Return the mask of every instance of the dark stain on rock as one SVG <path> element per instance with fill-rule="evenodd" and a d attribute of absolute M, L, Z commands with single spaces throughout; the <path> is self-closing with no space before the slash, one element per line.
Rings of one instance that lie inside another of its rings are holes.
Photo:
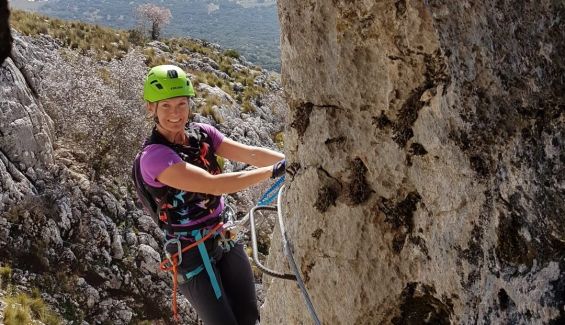
<path fill-rule="evenodd" d="M 424 238 L 420 237 L 421 236 L 410 235 L 409 238 L 410 242 L 412 242 L 415 246 L 419 247 L 423 254 L 426 256 L 427 260 L 431 260 L 431 257 L 429 256 L 429 252 L 425 241 Z"/>
<path fill-rule="evenodd" d="M 404 245 L 406 240 L 407 234 L 403 232 L 401 232 L 395 234 L 392 241 L 392 249 L 394 253 L 399 254 L 402 250 L 404 247 Z"/>
<path fill-rule="evenodd" d="M 328 145 L 336 143 L 339 144 L 343 144 L 345 142 L 346 138 L 343 136 L 339 136 L 341 137 L 334 138 L 330 138 L 325 141 L 324 144 Z"/>
<path fill-rule="evenodd" d="M 381 111 L 381 114 L 378 116 L 372 117 L 372 123 L 374 126 L 375 124 L 377 128 L 382 130 L 386 128 L 387 127 L 392 125 L 392 123 L 389 118 L 385 115 L 384 111 Z"/>
<path fill-rule="evenodd" d="M 412 143 L 409 150 L 409 153 L 412 155 L 420 156 L 425 155 L 428 153 L 424 146 L 419 143 Z"/>
<path fill-rule="evenodd" d="M 406 285 L 400 296 L 400 314 L 392 319 L 393 325 L 403 325 L 430 324 L 447 325 L 451 324 L 450 318 L 453 313 L 453 304 L 449 298 L 443 297 L 444 301 L 435 297 L 436 293 L 434 287 L 428 285 L 412 282 Z"/>
<path fill-rule="evenodd" d="M 303 276 L 304 283 L 308 283 L 310 280 L 310 273 L 312 269 L 315 265 L 315 262 L 313 261 L 309 263 L 308 262 L 305 266 L 304 263 L 301 268 L 301 272 Z"/>
<path fill-rule="evenodd" d="M 401 147 L 405 147 L 409 139 L 413 138 L 413 125 L 417 119 L 420 110 L 426 103 L 420 100 L 423 94 L 428 90 L 435 94 L 435 88 L 441 84 L 448 84 L 451 80 L 444 57 L 439 49 L 432 54 L 416 53 L 424 56 L 424 63 L 426 68 L 424 74 L 425 79 L 421 85 L 413 90 L 401 107 L 398 114 L 397 119 L 393 127 L 393 140 Z"/>
<path fill-rule="evenodd" d="M 311 102 L 307 102 L 301 104 L 295 108 L 295 113 L 293 122 L 291 122 L 290 126 L 296 129 L 300 140 L 302 140 L 304 134 L 309 125 L 309 118 L 314 106 Z"/>
<path fill-rule="evenodd" d="M 465 152 L 469 150 L 471 147 L 471 142 L 469 138 L 469 136 L 465 131 L 459 130 L 457 131 L 451 131 L 448 136 L 461 150 Z"/>
<path fill-rule="evenodd" d="M 392 61 L 404 61 L 404 58 L 399 56 L 393 55 L 388 55 L 388 59 Z"/>
<path fill-rule="evenodd" d="M 407 9 L 405 0 L 400 0 L 395 2 L 396 12 L 396 18 L 399 19 L 403 18 L 405 15 Z"/>
<path fill-rule="evenodd" d="M 499 222 L 497 230 L 498 242 L 496 249 L 496 254 L 500 260 L 508 265 L 517 267 L 523 264 L 530 269 L 538 254 L 532 242 L 524 237 L 523 233 L 526 231 L 532 236 L 533 229 L 529 228 L 525 216 L 525 209 L 520 205 L 521 195 L 515 192 L 506 203 L 510 211 L 508 214 L 500 213 L 499 218 Z"/>
<path fill-rule="evenodd" d="M 486 177 L 489 175 L 490 171 L 488 164 L 485 158 L 480 155 L 474 155 L 470 157 L 470 164 L 472 169 L 481 177 Z"/>
<path fill-rule="evenodd" d="M 406 163 L 409 168 L 413 165 L 412 162 L 412 157 L 415 156 L 420 156 L 425 155 L 428 153 L 425 148 L 421 144 L 417 143 L 412 143 L 408 152 L 406 155 Z"/>
<path fill-rule="evenodd" d="M 501 214 L 499 225 L 497 230 L 498 234 L 498 238 L 497 255 L 503 260 L 514 265 L 525 264 L 530 267 L 535 257 L 524 237 L 520 233 L 522 225 L 520 217 L 515 214 L 511 214 L 509 217 Z"/>
<path fill-rule="evenodd" d="M 391 200 L 381 197 L 377 203 L 377 209 L 385 214 L 385 222 L 389 223 L 395 233 L 393 240 L 393 251 L 398 254 L 404 246 L 405 241 L 408 234 L 412 233 L 414 226 L 413 216 L 418 204 L 421 200 L 421 196 L 416 192 L 410 192 L 403 200 L 397 203 Z"/>
<path fill-rule="evenodd" d="M 323 229 L 319 228 L 318 228 L 310 235 L 317 240 L 319 240 L 321 236 L 323 233 Z"/>
<path fill-rule="evenodd" d="M 392 225 L 393 229 L 405 228 L 410 234 L 412 231 L 414 226 L 413 221 L 413 214 L 417 209 L 417 205 L 421 200 L 421 196 L 416 192 L 410 192 L 402 201 L 396 204 L 390 200 L 381 197 L 380 201 L 378 204 L 379 209 L 385 214 L 385 221 Z"/>
<path fill-rule="evenodd" d="M 467 245 L 468 247 L 460 252 L 460 257 L 466 259 L 471 265 L 476 266 L 480 264 L 483 257 L 483 252 L 481 244 L 483 239 L 482 228 L 477 225 L 476 224 L 471 232 L 471 237 Z"/>
<path fill-rule="evenodd" d="M 423 86 L 415 89 L 412 92 L 401 108 L 396 122 L 393 127 L 393 140 L 401 147 L 405 146 L 409 139 L 413 137 L 413 133 L 412 126 L 417 119 L 419 110 L 423 107 L 425 103 L 421 102 L 420 99 L 422 95 L 428 88 Z"/>
<path fill-rule="evenodd" d="M 561 259 L 559 263 L 559 272 L 560 276 L 554 281 L 548 282 L 551 286 L 550 290 L 548 290 L 546 301 L 551 301 L 550 305 L 557 307 L 560 311 L 558 316 L 550 321 L 549 324 L 554 325 L 565 324 L 565 308 L 562 307 L 565 306 L 565 276 L 562 275 L 565 274 L 565 259 Z"/>
<path fill-rule="evenodd" d="M 500 309 L 503 311 L 508 309 L 511 302 L 512 302 L 506 291 L 502 288 L 501 288 L 498 293 L 498 300 Z"/>
<path fill-rule="evenodd" d="M 440 49 L 438 49 L 432 54 L 424 54 L 424 62 L 426 69 L 424 74 L 428 88 L 434 88 L 441 84 L 445 84 L 446 86 L 450 83 L 451 79 L 445 57 L 442 53 Z"/>
<path fill-rule="evenodd" d="M 351 204 L 356 205 L 360 204 L 368 200 L 372 192 L 374 192 L 367 182 L 366 178 L 366 174 L 368 170 L 362 160 L 358 157 L 357 157 L 351 161 L 349 166 L 350 176 L 349 182 L 346 187 L 347 189 L 347 197 Z"/>
<path fill-rule="evenodd" d="M 314 205 L 317 210 L 322 213 L 326 212 L 331 205 L 336 206 L 336 201 L 339 195 L 339 190 L 336 189 L 335 186 L 324 185 L 318 189 L 318 195 L 316 201 Z"/>
<path fill-rule="evenodd" d="M 319 212 L 323 213 L 327 211 L 331 205 L 335 206 L 336 202 L 342 191 L 342 185 L 336 178 L 329 174 L 326 170 L 319 166 L 317 170 L 318 177 L 321 183 L 320 187 L 318 190 L 316 202 L 315 201 L 314 206 Z"/>

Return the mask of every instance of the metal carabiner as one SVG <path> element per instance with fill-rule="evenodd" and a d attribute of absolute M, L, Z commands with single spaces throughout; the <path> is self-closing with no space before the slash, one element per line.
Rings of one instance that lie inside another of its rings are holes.
<path fill-rule="evenodd" d="M 182 262 L 182 246 L 180 240 L 177 238 L 173 238 L 168 240 L 164 243 L 164 248 L 165 254 L 169 260 L 172 265 L 173 263 L 173 259 L 171 254 L 167 249 L 168 246 L 176 243 L 177 247 L 178 263 L 179 266 Z"/>

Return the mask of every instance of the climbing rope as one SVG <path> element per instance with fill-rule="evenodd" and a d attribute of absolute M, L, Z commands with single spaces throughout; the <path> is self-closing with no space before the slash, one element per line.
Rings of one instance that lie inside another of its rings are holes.
<path fill-rule="evenodd" d="M 278 193 L 277 204 L 278 219 L 280 228 L 282 235 L 285 254 L 293 271 L 296 276 L 296 279 L 306 303 L 308 309 L 315 324 L 320 325 L 321 324 L 310 298 L 304 283 L 301 277 L 300 272 L 297 266 L 292 253 L 292 245 L 288 238 L 285 230 L 283 221 L 282 216 L 282 195 L 284 191 L 284 184 L 280 189 Z"/>
<path fill-rule="evenodd" d="M 262 195 L 257 204 L 257 206 L 266 206 L 273 202 L 277 197 L 277 195 L 279 188 L 283 185 L 285 178 L 284 176 L 278 179 L 266 192 Z"/>
<path fill-rule="evenodd" d="M 284 189 L 283 181 L 277 181 L 263 196 L 259 201 L 258 205 L 251 209 L 249 213 L 250 224 L 253 249 L 253 259 L 256 265 L 261 271 L 270 276 L 288 280 L 295 280 L 298 284 L 305 301 L 306 305 L 315 324 L 320 325 L 321 323 L 317 315 L 295 261 L 292 252 L 292 246 L 285 230 L 282 215 L 282 196 Z M 257 242 L 255 227 L 255 222 L 254 213 L 258 210 L 277 211 L 279 226 L 282 234 L 283 246 L 285 255 L 293 272 L 293 274 L 278 272 L 270 269 L 266 267 L 260 262 L 258 257 Z M 266 197 L 272 198 L 269 203 L 273 201 L 275 197 L 270 194 L 275 188 L 279 188 L 277 198 L 277 207 L 263 205 L 260 205 L 261 202 L 267 202 L 267 199 L 263 200 Z"/>

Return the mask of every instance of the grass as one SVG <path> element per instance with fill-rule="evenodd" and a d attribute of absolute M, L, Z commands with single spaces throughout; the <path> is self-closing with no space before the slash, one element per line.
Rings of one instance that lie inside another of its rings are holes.
<path fill-rule="evenodd" d="M 242 105 L 242 111 L 245 113 L 250 113 L 255 111 L 255 109 L 251 104 L 249 101 L 244 101 Z"/>
<path fill-rule="evenodd" d="M 12 277 L 12 270 L 10 266 L 0 266 L 0 288 L 5 289 L 10 282 Z"/>
<path fill-rule="evenodd" d="M 12 270 L 10 266 L 0 266 L 0 280 L 1 288 L 8 292 L 3 298 L 6 305 L 4 312 L 3 324 L 10 325 L 23 325 L 32 324 L 34 320 L 38 320 L 47 325 L 58 325 L 62 324 L 61 318 L 52 311 L 50 309 L 43 300 L 38 289 L 32 291 L 31 295 L 23 292 L 14 292 L 13 288 L 10 284 L 12 276 Z"/>
<path fill-rule="evenodd" d="M 198 110 L 198 112 L 204 116 L 213 118 L 216 122 L 216 123 L 220 124 L 223 123 L 223 118 L 219 112 L 218 113 L 217 108 L 220 104 L 220 100 L 215 96 L 207 96 L 206 95 L 204 104 Z"/>
<path fill-rule="evenodd" d="M 76 21 L 66 21 L 20 10 L 12 10 L 10 22 L 12 27 L 25 35 L 32 36 L 43 34 L 49 35 L 61 41 L 64 46 L 78 51 L 83 54 L 91 54 L 98 59 L 108 61 L 114 58 L 121 58 L 128 50 L 131 46 L 130 39 L 130 32 L 126 31 L 108 28 Z"/>
<path fill-rule="evenodd" d="M 18 293 L 6 296 L 4 298 L 7 305 L 4 316 L 4 324 L 9 325 L 15 325 L 30 324 L 34 320 L 38 320 L 47 325 L 58 325 L 62 324 L 60 317 L 53 313 L 41 298 L 36 290 L 31 296 L 25 293 Z"/>

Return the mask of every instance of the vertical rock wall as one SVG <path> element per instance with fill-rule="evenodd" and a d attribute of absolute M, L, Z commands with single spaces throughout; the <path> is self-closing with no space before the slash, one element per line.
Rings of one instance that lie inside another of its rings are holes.
<path fill-rule="evenodd" d="M 40 103 L 30 87 L 28 80 L 16 65 L 12 59 L 8 58 L 0 67 L 0 211 L 21 199 L 23 196 L 36 194 L 36 184 L 41 178 L 38 173 L 44 174 L 53 162 L 53 150 L 51 140 L 51 121 L 44 111 Z"/>
<path fill-rule="evenodd" d="M 285 212 L 288 233 L 294 244 L 296 258 L 323 324 L 502 323 L 561 323 L 565 318 L 565 184 L 564 180 L 565 74 L 565 3 L 561 1 L 518 2 L 514 1 L 406 1 L 282 0 L 278 1 L 281 26 L 282 78 L 291 111 L 285 140 L 286 152 L 292 173 L 288 176 Z M 263 324 L 298 324 L 311 322 L 296 285 L 285 280 L 264 279 L 271 284 L 262 311 Z M 275 269 L 285 269 L 286 264 L 281 252 L 280 237 L 274 237 L 269 264 Z"/>

